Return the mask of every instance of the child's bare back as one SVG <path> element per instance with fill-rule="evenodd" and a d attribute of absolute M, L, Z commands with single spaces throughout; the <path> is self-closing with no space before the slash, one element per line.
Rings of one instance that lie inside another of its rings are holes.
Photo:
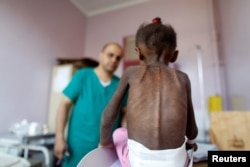
<path fill-rule="evenodd" d="M 131 68 L 126 72 L 128 72 L 127 76 L 129 88 L 129 93 L 126 116 L 128 132 L 128 137 L 142 144 L 148 148 L 154 150 L 168 149 L 180 147 L 183 143 L 186 135 L 187 117 L 189 114 L 193 114 L 192 104 L 188 104 L 190 96 L 190 84 L 187 75 L 177 70 L 168 67 L 164 64 L 156 64 L 154 65 L 145 65 Z M 195 126 L 195 120 L 188 120 L 188 128 Z M 194 136 L 187 136 L 192 138 Z M 193 129 L 187 129 L 189 131 Z"/>

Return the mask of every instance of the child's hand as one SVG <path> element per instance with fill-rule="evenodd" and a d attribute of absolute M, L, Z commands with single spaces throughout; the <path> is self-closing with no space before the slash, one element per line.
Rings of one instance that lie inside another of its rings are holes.
<path fill-rule="evenodd" d="M 110 143 L 103 145 L 100 143 L 99 142 L 98 148 L 113 148 L 114 146 L 113 142 L 110 142 Z"/>
<path fill-rule="evenodd" d="M 195 151 L 196 151 L 198 147 L 196 143 L 190 144 L 186 143 L 186 150 L 193 149 Z"/>

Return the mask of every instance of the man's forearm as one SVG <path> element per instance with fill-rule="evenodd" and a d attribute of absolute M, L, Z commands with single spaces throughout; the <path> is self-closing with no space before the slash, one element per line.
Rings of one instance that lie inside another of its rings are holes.
<path fill-rule="evenodd" d="M 67 121 L 68 114 L 69 110 L 69 106 L 65 104 L 62 103 L 62 105 L 61 103 L 57 112 L 56 123 L 56 137 L 59 138 L 64 138 L 64 134 L 65 128 Z"/>

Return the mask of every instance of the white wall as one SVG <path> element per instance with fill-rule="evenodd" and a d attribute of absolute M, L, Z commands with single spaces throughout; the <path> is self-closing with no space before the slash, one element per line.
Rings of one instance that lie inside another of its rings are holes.
<path fill-rule="evenodd" d="M 0 3 L 0 79 L 0 133 L 7 131 L 10 126 L 14 123 L 19 122 L 23 119 L 28 119 L 28 121 L 37 121 L 41 123 L 47 123 L 48 106 L 49 100 L 50 78 L 52 67 L 56 62 L 56 58 L 61 57 L 82 57 L 83 53 L 85 24 L 86 19 L 69 1 L 65 0 L 56 1 L 44 0 L 37 1 L 31 0 L 19 0 L 15 1 L 5 0 L 1 0 Z"/>
<path fill-rule="evenodd" d="M 250 24 L 249 20 L 250 12 L 250 0 L 242 0 L 238 1 L 232 0 L 214 0 L 215 6 L 215 11 L 217 16 L 217 20 L 216 24 L 218 28 L 218 33 L 220 58 L 222 61 L 221 65 L 225 68 L 224 72 L 225 84 L 225 93 L 226 97 L 224 102 L 226 109 L 231 110 L 250 110 L 250 95 L 249 91 L 250 79 L 249 75 L 250 69 L 249 63 L 250 61 L 249 51 L 250 35 Z"/>
<path fill-rule="evenodd" d="M 164 23 L 169 23 L 173 25 L 178 34 L 178 48 L 180 51 L 180 56 L 177 62 L 180 68 L 189 74 L 192 84 L 194 101 L 196 110 L 201 110 L 199 86 L 197 76 L 196 45 L 200 45 L 202 49 L 202 53 L 204 61 L 204 76 L 205 98 L 216 93 L 225 95 L 228 92 L 229 97 L 238 95 L 243 98 L 243 102 L 236 107 L 250 110 L 249 95 L 247 88 L 250 79 L 247 72 L 250 71 L 248 64 L 249 60 L 248 51 L 248 45 L 250 38 L 248 17 L 250 9 L 248 0 L 234 1 L 236 0 L 214 0 L 216 12 L 215 18 L 220 20 L 217 23 L 219 35 L 219 57 L 221 65 L 219 70 L 217 59 L 216 30 L 214 27 L 212 0 L 156 0 L 104 14 L 86 18 L 67 0 L 54 1 L 46 0 L 37 1 L 31 0 L 20 0 L 16 1 L 4 0 L 0 0 L 0 18 L 1 22 L 0 31 L 0 111 L 0 133 L 6 130 L 12 124 L 24 118 L 34 121 L 47 122 L 47 113 L 49 106 L 50 76 L 52 67 L 56 62 L 56 57 L 80 57 L 85 56 L 92 57 L 96 59 L 103 44 L 109 41 L 116 41 L 123 44 L 123 37 L 135 34 L 138 27 L 142 22 L 149 22 L 153 17 L 158 16 L 162 17 Z M 225 107 L 232 108 L 229 98 Z M 117 72 L 119 76 L 122 72 L 122 65 Z M 221 69 L 226 71 L 220 73 Z M 226 83 L 225 86 L 220 86 Z"/>

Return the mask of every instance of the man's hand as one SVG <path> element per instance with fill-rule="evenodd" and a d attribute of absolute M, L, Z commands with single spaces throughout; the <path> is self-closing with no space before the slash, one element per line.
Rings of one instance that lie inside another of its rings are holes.
<path fill-rule="evenodd" d="M 67 148 L 67 146 L 65 140 L 63 138 L 59 139 L 61 138 L 56 138 L 54 149 L 54 153 L 56 157 L 60 160 L 62 160 L 63 156 L 64 153 Z"/>

